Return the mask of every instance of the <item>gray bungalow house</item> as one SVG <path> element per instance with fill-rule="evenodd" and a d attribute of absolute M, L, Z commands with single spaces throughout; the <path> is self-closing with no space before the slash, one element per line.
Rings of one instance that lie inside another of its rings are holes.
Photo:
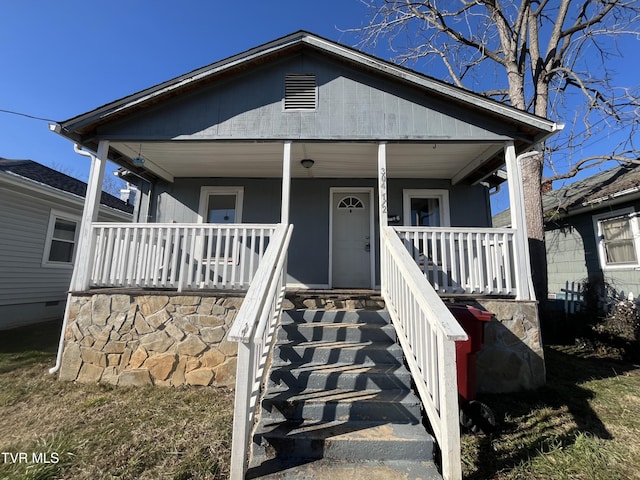
<path fill-rule="evenodd" d="M 87 185 L 83 182 L 31 160 L 9 160 L 0 157 L 0 330 L 61 318 L 63 314 L 73 268 L 85 194 Z M 131 222 L 133 207 L 108 193 L 102 193 L 99 217 L 100 221 L 121 222 Z"/>
<path fill-rule="evenodd" d="M 563 298 L 567 283 L 580 283 L 588 279 L 598 285 L 608 284 L 615 292 L 617 297 L 625 298 L 630 294 L 637 297 L 640 293 L 640 224 L 637 216 L 640 211 L 640 165 L 621 165 L 594 175 L 557 190 L 546 193 L 543 198 L 545 215 L 545 237 L 547 252 L 549 279 L 549 293 L 557 298 Z"/>
<path fill-rule="evenodd" d="M 505 391 L 536 387 L 545 382 L 535 297 L 531 288 L 518 159 L 562 126 L 301 30 L 50 126 L 92 157 L 92 170 L 70 300 L 57 366 L 63 379 L 121 384 L 153 383 L 159 385 L 236 385 L 232 479 L 282 461 L 304 464 L 312 458 L 380 454 L 379 459 L 430 460 L 433 449 L 421 429 L 420 408 L 426 411 L 442 455 L 443 477 L 460 478 L 458 403 L 455 342 L 468 337 L 442 301 L 445 297 L 482 307 L 496 316 L 485 328 L 485 346 L 478 356 L 478 390 Z M 107 158 L 147 183 L 148 222 L 113 225 L 97 222 L 95 205 Z M 506 165 L 512 202 L 512 229 L 492 229 L 488 189 L 502 179 L 494 173 Z M 359 451 L 351 449 L 356 432 L 361 440 L 381 442 Z M 409 390 L 408 374 L 416 386 L 420 400 Z"/>

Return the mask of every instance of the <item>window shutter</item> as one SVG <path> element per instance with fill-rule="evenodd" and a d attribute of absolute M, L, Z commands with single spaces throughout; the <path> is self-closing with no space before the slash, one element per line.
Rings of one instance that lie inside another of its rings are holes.
<path fill-rule="evenodd" d="M 284 110 L 312 110 L 316 109 L 317 99 L 317 91 L 316 76 L 313 74 L 288 74 L 285 78 Z"/>

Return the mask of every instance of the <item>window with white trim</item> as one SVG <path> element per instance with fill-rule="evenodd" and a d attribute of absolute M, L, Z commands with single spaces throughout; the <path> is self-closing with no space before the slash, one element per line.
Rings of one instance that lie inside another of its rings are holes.
<path fill-rule="evenodd" d="M 243 187 L 202 187 L 201 192 L 199 210 L 199 221 L 202 223 L 242 223 Z"/>
<path fill-rule="evenodd" d="M 450 226 L 449 207 L 449 194 L 448 190 L 433 189 L 405 189 L 403 192 L 403 217 L 405 226 L 428 226 L 432 227 L 445 226 Z"/>
<path fill-rule="evenodd" d="M 201 188 L 199 208 L 199 223 L 230 224 L 242 223 L 243 187 L 230 187 L 209 186 Z M 228 238 L 222 237 L 219 242 L 216 238 L 207 238 L 199 240 L 196 251 L 202 252 L 201 256 L 202 262 L 227 263 L 239 263 L 239 250 L 236 242 L 231 242 L 227 248 Z M 222 255 L 229 254 L 225 257 L 207 258 L 207 244 L 210 240 L 214 246 L 211 253 L 218 252 Z"/>
<path fill-rule="evenodd" d="M 74 260 L 79 231 L 79 217 L 78 217 L 54 210 L 51 210 L 49 220 L 42 263 L 45 266 L 72 266 Z"/>
<path fill-rule="evenodd" d="M 594 216 L 593 219 L 597 242 L 600 264 L 603 270 L 634 268 L 640 267 L 640 228 L 638 220 L 638 214 L 632 207 Z"/>

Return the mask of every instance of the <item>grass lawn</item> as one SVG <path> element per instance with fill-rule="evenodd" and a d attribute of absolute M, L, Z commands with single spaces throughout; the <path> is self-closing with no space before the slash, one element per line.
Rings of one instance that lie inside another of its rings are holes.
<path fill-rule="evenodd" d="M 224 479 L 228 477 L 231 440 L 233 393 L 228 389 L 192 387 L 188 388 L 128 388 L 60 382 L 46 370 L 55 364 L 55 351 L 60 328 L 59 324 L 48 324 L 30 328 L 0 333 L 0 452 L 10 452 L 18 462 L 14 463 L 9 455 L 0 456 L 0 479 L 127 479 Z M 18 452 L 28 453 L 29 463 L 19 462 Z M 33 453 L 41 455 L 41 463 L 31 463 Z"/>
<path fill-rule="evenodd" d="M 518 394 L 482 396 L 482 400 L 496 412 L 498 419 L 498 431 L 492 437 L 463 435 L 463 469 L 466 480 L 497 479 L 564 479 L 593 480 L 640 479 L 640 367 L 614 359 L 603 353 L 598 353 L 573 346 L 553 346 L 546 349 L 547 385 L 537 391 Z"/>
<path fill-rule="evenodd" d="M 128 388 L 60 382 L 45 371 L 54 364 L 59 325 L 49 324 L 0 333 L 0 472 L 0 479 L 220 479 L 228 478 L 233 396 L 229 390 L 209 388 Z M 546 349 L 548 385 L 538 391 L 512 395 L 493 395 L 480 398 L 497 413 L 499 424 L 494 436 L 463 435 L 463 468 L 466 479 L 640 479 L 640 367 L 573 347 L 554 346 Z M 40 455 L 41 463 L 11 461 L 21 452 Z"/>

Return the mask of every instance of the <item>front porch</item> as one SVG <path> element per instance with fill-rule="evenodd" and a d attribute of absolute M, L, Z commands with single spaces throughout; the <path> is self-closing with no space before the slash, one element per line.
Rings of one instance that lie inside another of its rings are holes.
<path fill-rule="evenodd" d="M 492 173 L 479 174 L 467 168 L 465 174 L 476 179 L 470 186 L 454 175 L 464 169 L 474 151 L 499 153 L 499 145 L 475 144 L 461 152 L 448 144 L 439 145 L 437 157 L 450 162 L 445 174 L 438 164 L 427 166 L 422 159 L 433 147 L 379 143 L 332 144 L 286 142 L 259 144 L 268 161 L 261 167 L 268 178 L 240 178 L 253 157 L 232 167 L 214 161 L 193 171 L 194 178 L 171 177 L 171 184 L 158 178 L 156 186 L 140 198 L 137 211 L 151 222 L 124 224 L 94 222 L 93 202 L 100 189 L 105 161 L 113 150 L 111 142 L 103 140 L 96 156 L 85 152 L 93 160 L 92 179 L 78 244 L 77 265 L 70 290 L 81 291 L 96 287 L 145 288 L 247 290 L 277 224 L 293 224 L 296 228 L 289 250 L 288 286 L 306 288 L 381 288 L 381 228 L 387 226 L 394 230 L 436 291 L 441 294 L 504 296 L 533 301 L 522 201 L 515 146 L 509 141 L 502 146 L 507 167 L 508 187 L 514 201 L 511 229 L 489 229 L 490 213 L 486 180 Z M 258 151 L 244 143 L 225 143 L 225 149 L 237 148 L 240 155 L 259 155 Z M 308 170 L 301 166 L 308 151 L 314 151 L 315 163 Z M 349 159 L 346 168 L 331 160 L 333 154 Z M 280 166 L 274 161 L 274 147 L 281 148 Z M 214 156 L 219 148 L 213 142 L 206 147 Z M 346 202 L 355 202 L 359 208 L 345 207 Z M 169 161 L 160 154 L 154 162 Z M 163 171 L 170 169 L 170 163 L 163 163 Z M 225 177 L 207 177 L 215 172 Z"/>

